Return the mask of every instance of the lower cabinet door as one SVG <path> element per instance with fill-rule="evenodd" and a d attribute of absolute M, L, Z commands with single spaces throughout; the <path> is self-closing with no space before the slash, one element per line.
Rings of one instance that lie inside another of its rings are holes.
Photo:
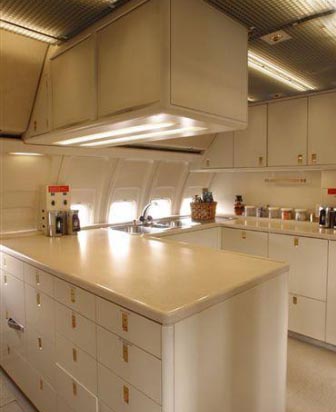
<path fill-rule="evenodd" d="M 34 386 L 33 393 L 31 399 L 37 408 L 39 412 L 56 412 L 56 393 L 53 387 L 42 377 L 36 372 L 32 372 L 32 379 Z"/>
<path fill-rule="evenodd" d="M 56 390 L 58 395 L 63 399 L 64 403 L 72 408 L 70 412 L 98 412 L 98 401 L 97 397 L 86 388 L 75 378 L 66 371 L 60 365 L 56 364 Z"/>
<path fill-rule="evenodd" d="M 256 231 L 226 228 L 222 228 L 222 249 L 264 257 L 268 257 L 268 234 L 266 233 Z"/>
<path fill-rule="evenodd" d="M 102 365 L 98 364 L 98 398 L 115 412 L 124 412 L 125 410 L 128 412 L 161 412 L 161 406 L 121 379 Z"/>
<path fill-rule="evenodd" d="M 216 249 L 220 249 L 220 228 L 213 228 L 209 229 L 193 231 L 172 235 L 165 237 L 168 239 L 175 240 L 180 242 L 184 242 L 208 247 Z"/>
<path fill-rule="evenodd" d="M 296 295 L 290 294 L 289 297 L 289 330 L 321 341 L 325 341 L 325 332 L 326 306 L 325 302 Z"/>
<path fill-rule="evenodd" d="M 104 404 L 101 401 L 99 404 L 99 412 L 114 412 Z"/>
<path fill-rule="evenodd" d="M 329 258 L 328 281 L 328 285 L 327 308 L 327 322 L 326 341 L 331 344 L 336 345 L 336 241 L 329 241 Z"/>

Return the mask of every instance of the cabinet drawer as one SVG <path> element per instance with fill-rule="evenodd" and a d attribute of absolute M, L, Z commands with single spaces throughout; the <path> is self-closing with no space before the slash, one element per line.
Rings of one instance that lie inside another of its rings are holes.
<path fill-rule="evenodd" d="M 23 280 L 23 262 L 17 259 L 10 255 L 3 253 L 2 254 L 1 268 L 6 272 L 11 274 L 17 278 Z"/>
<path fill-rule="evenodd" d="M 1 355 L 0 360 L 2 365 L 14 363 L 17 356 L 25 357 L 25 332 L 18 332 L 14 330 L 9 328 L 7 324 L 7 320 L 2 322 L 3 328 L 1 338 Z"/>
<path fill-rule="evenodd" d="M 95 296 L 92 294 L 82 289 L 68 283 L 59 279 L 55 278 L 55 299 L 61 303 L 78 312 L 91 320 L 95 320 Z"/>
<path fill-rule="evenodd" d="M 134 344 L 154 355 L 161 358 L 161 326 L 158 324 L 132 312 L 131 312 L 101 298 L 97 298 L 97 323 L 116 334 L 129 342 Z"/>
<path fill-rule="evenodd" d="M 31 399 L 39 411 L 40 412 L 56 412 L 56 393 L 54 389 L 43 377 L 36 373 L 33 373 L 32 376 L 34 388 L 33 386 L 33 393 Z"/>
<path fill-rule="evenodd" d="M 24 281 L 28 284 L 32 286 L 37 290 L 41 291 L 52 297 L 53 297 L 54 293 L 53 276 L 28 264 L 24 264 Z"/>
<path fill-rule="evenodd" d="M 98 412 L 98 401 L 96 396 L 91 393 L 72 376 L 66 371 L 61 367 L 57 364 L 56 373 L 56 391 L 67 405 L 71 405 L 73 412 Z M 112 385 L 109 386 L 109 391 L 111 391 Z"/>
<path fill-rule="evenodd" d="M 226 228 L 222 228 L 222 249 L 264 257 L 268 257 L 268 234 L 260 232 L 247 230 L 236 229 Z"/>
<path fill-rule="evenodd" d="M 32 380 L 32 369 L 25 359 L 13 350 L 12 349 L 11 355 L 1 359 L 1 366 L 12 379 L 16 384 L 28 397 L 32 398 L 32 387 L 33 389 Z"/>
<path fill-rule="evenodd" d="M 65 370 L 86 388 L 91 392 L 95 394 L 97 393 L 97 371 L 96 373 L 97 365 L 96 360 L 63 337 L 57 334 L 56 337 L 56 362 Z"/>
<path fill-rule="evenodd" d="M 47 337 L 49 340 L 54 341 L 55 337 L 55 304 L 54 300 L 45 294 L 38 291 L 31 287 L 32 286 L 25 285 L 25 295 L 26 317 L 27 323 L 33 326 L 35 330 Z"/>
<path fill-rule="evenodd" d="M 36 331 L 29 325 L 26 330 L 26 340 L 27 360 L 50 384 L 55 385 L 55 344 L 47 338 L 43 336 Z"/>
<path fill-rule="evenodd" d="M 325 332 L 326 310 L 326 303 L 297 295 L 289 294 L 289 330 L 311 337 L 318 340 L 325 341 Z"/>
<path fill-rule="evenodd" d="M 98 361 L 102 364 L 110 369 L 117 375 L 144 393 L 159 404 L 161 403 L 161 361 L 155 357 L 140 349 L 134 345 L 128 343 L 116 335 L 109 332 L 104 329 L 99 327 L 97 331 L 97 339 Z"/>
<path fill-rule="evenodd" d="M 75 410 L 68 405 L 58 394 L 57 396 L 57 412 L 75 412 Z M 96 412 L 96 410 L 93 411 Z M 99 412 L 101 412 L 100 410 Z"/>
<path fill-rule="evenodd" d="M 102 365 L 98 364 L 98 397 L 109 407 L 116 412 L 122 412 L 126 410 L 129 412 L 161 412 L 161 407 L 156 403 L 118 377 Z"/>
<path fill-rule="evenodd" d="M 101 401 L 99 404 L 99 412 L 114 412 L 104 404 Z"/>
<path fill-rule="evenodd" d="M 55 315 L 56 319 L 56 331 L 60 334 L 95 358 L 96 358 L 96 326 L 93 322 L 63 305 L 55 302 L 56 311 Z"/>
<path fill-rule="evenodd" d="M 273 259 L 286 261 L 290 264 L 289 279 L 289 289 L 290 293 L 296 294 L 319 300 L 326 301 L 328 259 L 328 241 L 324 240 L 305 237 L 298 237 L 286 235 L 270 234 L 269 241 L 269 257 Z"/>
<path fill-rule="evenodd" d="M 1 301 L 2 308 L 2 312 L 5 318 L 12 318 L 24 326 L 25 323 L 24 293 L 24 286 L 23 282 L 10 274 L 6 272 L 1 272 L 1 283 L 2 303 Z"/>

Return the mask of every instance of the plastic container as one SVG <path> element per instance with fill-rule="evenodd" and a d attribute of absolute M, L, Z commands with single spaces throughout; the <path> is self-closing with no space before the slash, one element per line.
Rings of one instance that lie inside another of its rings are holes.
<path fill-rule="evenodd" d="M 274 219 L 279 218 L 280 212 L 280 208 L 276 207 L 269 207 L 268 210 L 268 216 L 270 219 Z"/>
<path fill-rule="evenodd" d="M 306 221 L 307 219 L 307 209 L 295 209 L 295 220 L 298 221 Z"/>
<path fill-rule="evenodd" d="M 292 220 L 293 218 L 293 209 L 291 208 L 281 208 L 281 219 L 284 220 Z"/>
<path fill-rule="evenodd" d="M 244 213 L 245 217 L 255 217 L 256 215 L 256 206 L 248 205 L 246 205 L 244 209 Z"/>

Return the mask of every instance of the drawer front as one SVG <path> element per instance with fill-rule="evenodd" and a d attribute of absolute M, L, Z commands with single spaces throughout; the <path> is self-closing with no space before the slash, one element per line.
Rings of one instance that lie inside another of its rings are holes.
<path fill-rule="evenodd" d="M 5 253 L 2 253 L 1 269 L 21 280 L 23 280 L 23 262 Z"/>
<path fill-rule="evenodd" d="M 95 296 L 92 294 L 84 290 L 59 279 L 55 278 L 55 299 L 66 306 L 90 319 L 95 321 L 96 317 L 95 314 Z"/>
<path fill-rule="evenodd" d="M 54 343 L 55 335 L 55 304 L 54 300 L 45 294 L 36 290 L 29 285 L 25 285 L 25 295 L 26 315 L 27 323 L 33 326 L 37 331 L 45 336 Z"/>
<path fill-rule="evenodd" d="M 104 404 L 101 401 L 99 404 L 99 412 L 114 412 Z"/>
<path fill-rule="evenodd" d="M 289 277 L 289 290 L 291 293 L 326 301 L 328 261 L 328 241 L 319 239 L 315 239 L 304 237 L 298 237 L 286 235 L 270 234 L 269 251 L 269 257 L 278 260 L 282 260 L 288 262 L 290 266 Z"/>
<path fill-rule="evenodd" d="M 77 412 L 72 408 L 58 395 L 57 396 L 57 404 L 56 408 L 57 412 Z M 95 410 L 94 412 L 96 412 Z M 101 412 L 100 410 L 99 412 Z"/>
<path fill-rule="evenodd" d="M 65 338 L 57 334 L 56 337 L 56 363 L 59 365 L 91 392 L 95 394 L 97 393 L 97 361 Z"/>
<path fill-rule="evenodd" d="M 23 282 L 10 274 L 6 272 L 2 272 L 1 277 L 1 286 L 2 300 L 1 304 L 2 308 L 2 312 L 5 318 L 10 317 L 14 319 L 18 322 L 23 325 L 25 324 L 24 292 L 24 286 Z"/>
<path fill-rule="evenodd" d="M 40 412 L 56 412 L 56 393 L 53 387 L 42 377 L 38 373 L 33 373 L 32 376 L 34 388 L 33 389 L 33 394 L 31 398 L 34 404 Z"/>
<path fill-rule="evenodd" d="M 56 310 L 56 332 L 63 336 L 86 352 L 92 357 L 96 358 L 96 324 L 65 306 L 55 302 Z"/>
<path fill-rule="evenodd" d="M 56 390 L 58 394 L 63 400 L 65 404 L 70 405 L 74 412 L 98 412 L 98 401 L 96 396 L 91 393 L 72 376 L 58 365 L 57 364 L 56 373 Z"/>
<path fill-rule="evenodd" d="M 40 375 L 44 377 L 51 385 L 55 386 L 55 344 L 47 338 L 35 331 L 29 324 L 26 331 L 26 341 L 27 359 L 30 364 L 38 371 Z"/>
<path fill-rule="evenodd" d="M 51 275 L 28 264 L 24 264 L 24 279 L 26 283 L 33 287 L 37 290 L 43 292 L 48 295 L 52 297 L 54 296 L 54 277 Z"/>
<path fill-rule="evenodd" d="M 161 404 L 161 361 L 153 356 L 135 346 L 124 341 L 118 336 L 99 327 L 97 333 L 98 361 L 126 381 L 138 389 L 156 402 Z"/>
<path fill-rule="evenodd" d="M 98 364 L 98 397 L 109 407 L 116 412 L 161 412 L 161 407 L 156 403 L 121 379 L 102 365 Z"/>
<path fill-rule="evenodd" d="M 134 344 L 157 357 L 161 359 L 161 325 L 149 320 L 146 318 L 131 312 L 101 298 L 97 298 L 97 323 L 116 334 L 129 342 Z"/>
<path fill-rule="evenodd" d="M 324 302 L 296 295 L 289 294 L 289 330 L 321 341 L 325 341 L 326 303 Z"/>
<path fill-rule="evenodd" d="M 222 249 L 264 257 L 268 257 L 268 234 L 260 232 L 248 230 L 235 229 L 227 228 L 222 228 Z"/>

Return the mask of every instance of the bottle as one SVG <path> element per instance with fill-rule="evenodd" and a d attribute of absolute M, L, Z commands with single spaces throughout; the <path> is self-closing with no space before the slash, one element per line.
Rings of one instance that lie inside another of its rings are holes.
<path fill-rule="evenodd" d="M 244 207 L 243 199 L 241 195 L 236 195 L 234 207 L 234 211 L 236 215 L 240 216 L 243 215 L 244 211 Z"/>

